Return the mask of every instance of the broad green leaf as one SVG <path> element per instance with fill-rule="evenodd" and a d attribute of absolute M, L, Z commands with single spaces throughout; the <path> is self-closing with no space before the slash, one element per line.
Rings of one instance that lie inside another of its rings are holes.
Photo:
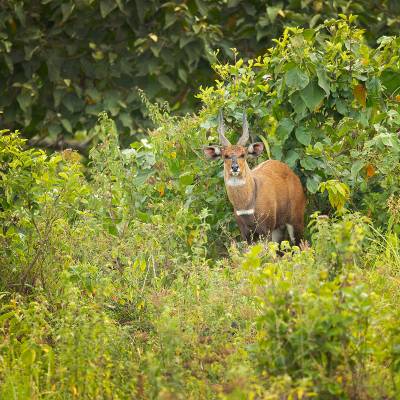
<path fill-rule="evenodd" d="M 315 194 L 318 190 L 320 183 L 321 179 L 319 175 L 312 175 L 312 176 L 307 178 L 306 185 L 307 189 L 310 193 Z"/>
<path fill-rule="evenodd" d="M 296 114 L 296 116 L 295 120 L 300 120 L 306 116 L 307 111 L 307 107 L 300 95 L 299 92 L 294 92 L 290 98 L 290 103 L 291 103 Z"/>
<path fill-rule="evenodd" d="M 123 112 L 119 114 L 119 118 L 122 123 L 123 126 L 127 128 L 132 128 L 133 122 L 132 118 L 129 112 Z"/>
<path fill-rule="evenodd" d="M 61 118 L 61 123 L 64 128 L 70 133 L 72 133 L 72 127 L 71 122 L 67 119 L 63 118 L 62 120 Z"/>
<path fill-rule="evenodd" d="M 272 159 L 281 160 L 282 160 L 283 155 L 282 150 L 282 145 L 273 145 L 271 148 Z"/>
<path fill-rule="evenodd" d="M 171 91 L 172 91 L 176 90 L 176 86 L 172 79 L 168 77 L 169 76 L 162 74 L 164 75 L 160 75 L 158 78 L 162 86 Z"/>
<path fill-rule="evenodd" d="M 319 164 L 318 160 L 308 155 L 304 157 L 306 158 L 301 159 L 300 163 L 303 168 L 310 171 L 318 168 Z"/>
<path fill-rule="evenodd" d="M 51 54 L 47 57 L 46 61 L 49 79 L 50 81 L 54 82 L 60 79 L 60 74 L 61 70 L 62 60 L 61 58 L 53 54 Z"/>
<path fill-rule="evenodd" d="M 26 112 L 30 109 L 32 102 L 33 97 L 32 97 L 30 92 L 28 90 L 24 89 L 23 88 L 17 97 L 17 100 L 19 104 L 22 111 Z"/>
<path fill-rule="evenodd" d="M 332 179 L 325 182 L 323 182 L 319 185 L 319 189 L 322 193 L 326 191 L 328 192 L 328 196 L 330 204 L 339 211 L 342 210 L 346 202 L 350 196 L 350 189 L 345 183 L 341 182 L 336 179 Z"/>
<path fill-rule="evenodd" d="M 63 24 L 64 23 L 68 20 L 72 13 L 75 7 L 75 4 L 71 1 L 69 2 L 67 2 L 61 5 L 62 19 L 61 23 Z"/>
<path fill-rule="evenodd" d="M 102 18 L 106 18 L 117 6 L 117 4 L 115 0 L 100 0 L 100 11 Z"/>
<path fill-rule="evenodd" d="M 284 160 L 289 166 L 293 168 L 295 166 L 296 162 L 299 158 L 299 154 L 294 150 L 289 150 Z"/>
<path fill-rule="evenodd" d="M 277 5 L 273 6 L 267 6 L 267 14 L 269 18 L 272 23 L 274 22 L 278 14 L 282 9 L 282 2 L 279 2 Z"/>
<path fill-rule="evenodd" d="M 285 77 L 287 86 L 291 88 L 300 90 L 306 87 L 309 83 L 309 78 L 307 74 L 299 69 L 297 65 L 286 72 Z"/>
<path fill-rule="evenodd" d="M 318 84 L 325 92 L 328 97 L 330 93 L 330 88 L 329 79 L 326 70 L 321 68 L 318 68 L 317 70 Z"/>
<path fill-rule="evenodd" d="M 174 12 L 167 12 L 165 15 L 165 19 L 164 28 L 166 29 L 173 25 L 177 20 L 177 14 Z"/>
<path fill-rule="evenodd" d="M 345 116 L 349 115 L 348 114 L 348 108 L 346 104 L 343 100 L 338 98 L 335 101 L 336 110 L 341 114 Z"/>
<path fill-rule="evenodd" d="M 322 102 L 325 96 L 325 94 L 323 90 L 319 87 L 315 81 L 311 81 L 300 93 L 300 95 L 306 105 L 309 109 L 311 111 L 315 111 L 316 108 L 321 105 Z"/>
<path fill-rule="evenodd" d="M 276 136 L 283 142 L 288 138 L 293 129 L 295 125 L 293 121 L 289 118 L 285 118 L 280 121 L 276 131 Z"/>
<path fill-rule="evenodd" d="M 356 160 L 353 164 L 351 168 L 351 175 L 352 179 L 355 179 L 357 176 L 359 172 L 363 167 L 365 163 L 363 160 Z"/>
<path fill-rule="evenodd" d="M 187 81 L 187 73 L 185 69 L 180 67 L 179 69 L 178 67 L 178 74 L 181 80 L 186 83 Z"/>
<path fill-rule="evenodd" d="M 179 177 L 179 183 L 183 186 L 187 186 L 192 184 L 194 180 L 194 175 L 192 174 L 184 174 Z"/>
<path fill-rule="evenodd" d="M 386 87 L 387 93 L 388 91 L 390 95 L 391 94 L 398 92 L 400 88 L 400 71 L 392 70 L 393 69 L 388 69 L 384 71 L 383 72 L 381 78 L 382 83 L 384 87 Z"/>
<path fill-rule="evenodd" d="M 298 141 L 305 146 L 308 146 L 311 142 L 311 132 L 309 128 L 303 126 L 299 126 L 295 131 L 295 135 Z"/>
<path fill-rule="evenodd" d="M 208 14 L 208 8 L 206 4 L 207 3 L 202 0 L 195 0 L 195 2 L 197 6 L 198 10 L 202 16 L 207 16 Z"/>

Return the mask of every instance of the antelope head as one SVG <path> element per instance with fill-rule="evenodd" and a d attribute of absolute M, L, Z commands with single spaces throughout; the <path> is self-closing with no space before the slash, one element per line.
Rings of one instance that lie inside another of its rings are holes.
<path fill-rule="evenodd" d="M 243 129 L 242 134 L 236 145 L 232 145 L 226 137 L 222 110 L 220 110 L 218 118 L 218 127 L 220 146 L 214 145 L 204 147 L 205 156 L 209 159 L 213 159 L 222 158 L 224 162 L 225 179 L 236 178 L 236 180 L 241 180 L 246 179 L 250 170 L 246 161 L 247 157 L 257 157 L 263 152 L 264 146 L 262 142 L 253 143 L 246 147 L 246 144 L 249 139 L 249 130 L 246 112 L 243 113 Z"/>

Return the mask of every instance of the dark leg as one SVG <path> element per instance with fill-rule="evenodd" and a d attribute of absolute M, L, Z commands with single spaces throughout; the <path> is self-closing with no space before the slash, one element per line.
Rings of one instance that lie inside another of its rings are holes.
<path fill-rule="evenodd" d="M 252 231 L 249 228 L 247 224 L 245 224 L 241 218 L 235 215 L 236 220 L 239 227 L 240 232 L 243 240 L 247 241 L 248 245 L 252 243 L 254 239 Z"/>

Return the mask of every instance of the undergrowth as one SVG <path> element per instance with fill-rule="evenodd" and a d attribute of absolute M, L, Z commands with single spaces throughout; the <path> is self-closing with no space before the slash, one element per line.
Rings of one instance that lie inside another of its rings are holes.
<path fill-rule="evenodd" d="M 314 182 L 324 179 L 319 162 L 302 174 L 309 186 L 310 205 L 323 204 L 327 214 L 315 213 L 310 218 L 307 236 L 310 246 L 297 247 L 261 242 L 249 247 L 240 242 L 224 192 L 220 167 L 201 159 L 201 146 L 208 142 L 207 129 L 213 126 L 214 99 L 197 115 L 182 118 L 170 117 L 167 109 L 149 105 L 150 113 L 158 128 L 126 149 L 121 149 L 113 120 L 101 113 L 97 127 L 97 145 L 93 147 L 85 164 L 78 153 L 68 150 L 50 155 L 40 150 L 28 149 L 19 134 L 2 130 L 0 137 L 0 399 L 9 399 L 331 399 L 397 399 L 400 394 L 400 336 L 398 307 L 400 287 L 399 197 L 388 183 L 396 182 L 395 169 L 369 172 L 362 160 L 369 154 L 356 142 L 360 169 L 352 177 L 342 170 L 346 184 L 326 173 L 325 192 L 318 194 Z M 377 132 L 363 131 L 372 142 L 375 136 L 389 140 L 380 150 L 395 157 L 397 143 L 386 130 L 396 123 L 391 120 Z M 300 147 L 301 142 L 310 143 L 300 134 L 293 166 L 301 173 L 302 160 L 311 158 L 312 147 Z M 372 202 L 375 188 L 381 202 L 368 214 L 364 205 L 351 207 L 362 193 Z M 355 154 L 346 141 L 343 148 L 347 164 Z M 372 175 L 386 174 L 378 189 Z M 357 109 L 356 119 L 362 111 L 354 98 L 347 103 Z M 351 186 L 352 199 L 340 191 Z M 388 218 L 375 217 L 383 208 Z M 293 139 L 285 134 L 286 145 Z"/>

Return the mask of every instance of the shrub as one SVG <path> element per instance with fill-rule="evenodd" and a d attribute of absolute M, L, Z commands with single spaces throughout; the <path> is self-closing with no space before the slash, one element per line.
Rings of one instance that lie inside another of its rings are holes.
<path fill-rule="evenodd" d="M 333 277 L 330 273 L 331 266 L 317 261 L 313 250 L 302 252 L 295 250 L 287 254 L 281 259 L 274 259 L 275 249 L 263 250 L 261 245 L 256 245 L 246 257 L 243 265 L 254 291 L 254 297 L 258 310 L 256 343 L 251 347 L 251 353 L 268 382 L 272 391 L 277 395 L 311 398 L 315 397 L 327 399 L 366 398 L 380 392 L 379 379 L 388 379 L 389 371 L 381 368 L 377 371 L 374 366 L 381 354 L 377 339 L 372 332 L 373 319 L 379 319 L 373 307 L 373 299 L 367 287 L 358 276 L 359 272 L 350 265 Z M 338 239 L 337 247 L 343 246 Z"/>
<path fill-rule="evenodd" d="M 264 55 L 246 62 L 239 58 L 234 65 L 217 64 L 214 68 L 220 77 L 215 86 L 201 89 L 199 97 L 205 105 L 200 115 L 205 119 L 201 127 L 208 129 L 217 126 L 216 115 L 219 108 L 224 108 L 227 120 L 236 126 L 240 123 L 242 111 L 247 110 L 252 133 L 266 142 L 268 157 L 285 161 L 301 175 L 308 192 L 312 207 L 327 212 L 326 196 L 316 196 L 319 189 L 327 192 L 332 207 L 339 210 L 346 204 L 370 214 L 383 225 L 387 217 L 385 204 L 387 198 L 397 190 L 400 143 L 397 132 L 400 127 L 400 121 L 396 92 L 399 82 L 396 77 L 399 70 L 399 38 L 385 37 L 379 40 L 379 45 L 374 50 L 366 45 L 362 31 L 353 26 L 354 17 L 342 17 L 340 21 L 328 21 L 314 29 L 287 28 L 282 36 Z"/>

